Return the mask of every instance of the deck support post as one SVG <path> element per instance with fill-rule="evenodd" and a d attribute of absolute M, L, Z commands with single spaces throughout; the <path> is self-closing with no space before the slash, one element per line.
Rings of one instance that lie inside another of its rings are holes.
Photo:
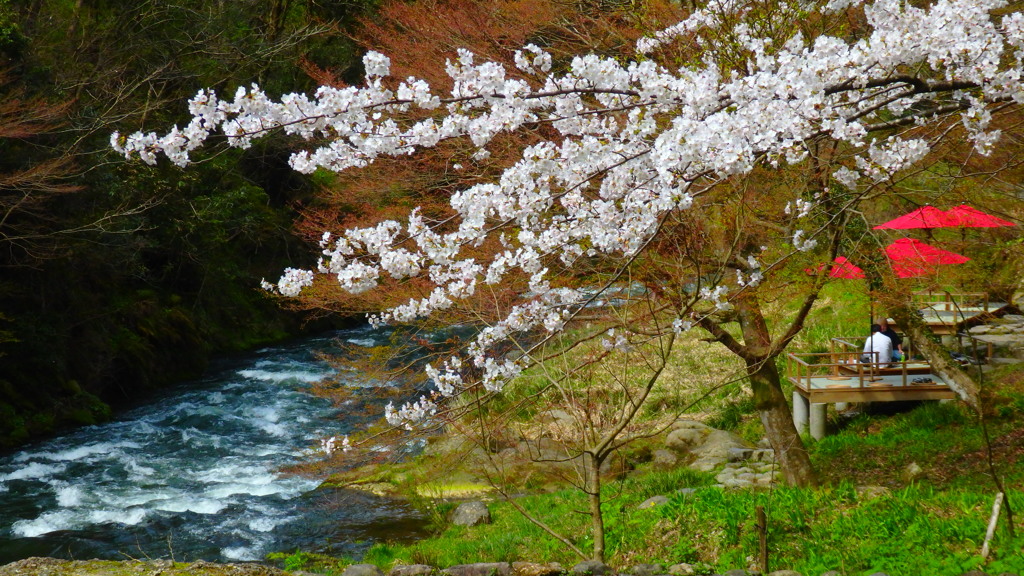
<path fill-rule="evenodd" d="M 803 434 L 807 433 L 809 420 L 808 418 L 810 405 L 809 400 L 803 397 L 797 390 L 792 391 L 793 403 L 793 421 L 798 434 Z"/>
<path fill-rule="evenodd" d="M 810 436 L 816 440 L 820 440 L 825 437 L 826 425 L 827 403 L 814 403 L 810 405 Z"/>

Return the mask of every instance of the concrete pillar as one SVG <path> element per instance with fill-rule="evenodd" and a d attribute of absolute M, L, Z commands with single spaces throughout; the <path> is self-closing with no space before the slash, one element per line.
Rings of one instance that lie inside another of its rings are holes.
<path fill-rule="evenodd" d="M 808 430 L 809 401 L 798 392 L 794 390 L 792 394 L 793 400 L 793 421 L 798 434 L 805 434 Z"/>
<path fill-rule="evenodd" d="M 825 437 L 826 427 L 827 403 L 815 403 L 810 405 L 810 436 L 816 440 L 820 440 Z"/>

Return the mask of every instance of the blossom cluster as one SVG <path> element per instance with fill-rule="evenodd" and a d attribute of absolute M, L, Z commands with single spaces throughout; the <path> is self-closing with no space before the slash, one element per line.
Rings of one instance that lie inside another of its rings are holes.
<path fill-rule="evenodd" d="M 332 436 L 329 438 L 321 439 L 320 446 L 321 451 L 325 453 L 328 457 L 336 451 L 340 449 L 343 452 L 348 452 L 351 448 L 351 444 L 348 436 L 346 435 L 339 440 L 336 436 Z"/>
<path fill-rule="evenodd" d="M 429 398 L 425 396 L 414 402 L 407 403 L 397 409 L 391 401 L 385 406 L 385 418 L 387 422 L 393 426 L 402 426 L 409 430 L 413 430 L 413 425 L 427 420 L 437 413 L 437 405 Z"/>
<path fill-rule="evenodd" d="M 162 134 L 112 135 L 112 146 L 124 154 L 153 164 L 160 153 L 182 166 L 214 131 L 241 148 L 276 130 L 327 143 L 294 153 L 291 166 L 304 173 L 364 166 L 383 155 L 402 156 L 451 138 L 468 137 L 483 158 L 494 136 L 545 121 L 560 134 L 524 148 L 521 159 L 494 181 L 471 186 L 451 196 L 455 225 L 441 232 L 414 210 L 406 223 L 391 221 L 322 238 L 323 257 L 315 272 L 289 269 L 276 284 L 263 285 L 286 296 L 296 295 L 319 274 L 332 276 L 349 292 L 374 289 L 382 277 L 426 277 L 433 291 L 375 316 L 377 322 L 409 322 L 447 308 L 516 272 L 530 279 L 530 301 L 511 308 L 508 316 L 483 330 L 464 353 L 488 390 L 500 390 L 529 360 L 500 358 L 493 349 L 517 333 L 536 329 L 557 332 L 586 299 L 582 292 L 557 286 L 553 264 L 572 267 L 582 256 L 632 257 L 647 246 L 668 214 L 690 208 L 702 185 L 750 171 L 759 160 L 775 165 L 802 162 L 810 139 L 828 137 L 860 153 L 833 172 L 834 180 L 851 189 L 881 181 L 921 160 L 930 150 L 928 141 L 894 136 L 878 141 L 872 131 L 898 118 L 927 123 L 937 113 L 922 104 L 935 97 L 954 104 L 978 149 L 986 153 L 998 142 L 999 132 L 988 130 L 993 103 L 1024 102 L 1020 63 L 1024 50 L 1024 18 L 1016 13 L 998 17 L 1008 0 L 938 0 L 921 9 L 901 0 L 877 0 L 863 5 L 870 33 L 854 40 L 830 36 L 777 38 L 759 37 L 741 20 L 731 32 L 751 55 L 744 72 L 724 73 L 711 47 L 704 60 L 674 70 L 645 57 L 626 62 L 594 55 L 578 56 L 554 73 L 551 55 L 532 45 L 517 53 L 514 61 L 527 80 L 461 49 L 446 68 L 454 84 L 450 94 L 438 95 L 422 80 L 410 77 L 391 88 L 383 81 L 391 65 L 386 56 L 370 52 L 365 58 L 366 84 L 360 87 L 321 87 L 312 97 L 290 93 L 275 102 L 257 87 L 241 88 L 228 100 L 204 89 L 190 102 L 191 122 Z M 727 26 L 744 9 L 742 3 L 725 1 L 695 12 L 691 18 L 640 43 L 639 51 L 649 53 L 700 28 Z M 442 397 L 453 396 L 464 388 L 462 359 L 453 358 L 428 371 Z M 392 424 L 409 425 L 434 415 L 438 405 L 426 397 L 397 409 L 389 405 L 385 415 Z M 486 261 L 467 256 L 465 249 L 499 233 L 503 249 Z M 729 289 L 725 284 L 703 288 L 700 295 L 718 310 L 729 310 Z M 756 285 L 765 277 L 756 261 L 736 276 L 739 287 Z M 809 251 L 818 245 L 813 232 L 794 230 L 791 242 L 796 250 Z M 806 217 L 815 203 L 799 200 L 789 208 Z M 823 11 L 840 10 L 856 2 L 833 0 Z M 690 322 L 678 319 L 672 329 L 687 330 Z M 619 338 L 610 338 L 611 349 L 625 345 Z"/>

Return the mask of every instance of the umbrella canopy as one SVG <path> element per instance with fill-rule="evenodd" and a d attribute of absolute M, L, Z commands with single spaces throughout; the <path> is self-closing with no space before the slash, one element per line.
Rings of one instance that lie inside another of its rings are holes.
<path fill-rule="evenodd" d="M 965 204 L 949 209 L 945 214 L 949 226 L 954 227 L 995 227 L 1014 226 L 1014 223 L 988 214 Z"/>
<path fill-rule="evenodd" d="M 867 278 L 863 270 L 850 262 L 847 258 L 840 256 L 835 259 L 829 274 L 830 278 L 853 279 L 860 279 Z M 821 264 L 815 268 L 808 268 L 804 270 L 808 275 L 815 275 L 823 272 L 827 264 Z"/>
<path fill-rule="evenodd" d="M 874 229 L 908 229 L 937 228 L 949 226 L 949 219 L 947 213 L 937 208 L 927 205 L 899 217 L 874 227 Z"/>
<path fill-rule="evenodd" d="M 886 255 L 890 260 L 894 271 L 899 278 L 907 278 L 927 275 L 933 272 L 938 265 L 957 264 L 968 262 L 970 258 L 932 246 L 914 239 L 903 238 L 895 241 L 884 249 Z"/>
<path fill-rule="evenodd" d="M 834 260 L 834 264 L 829 275 L 834 278 L 855 279 L 861 279 L 866 278 L 864 271 L 860 268 L 856 266 L 843 256 L 839 256 Z"/>

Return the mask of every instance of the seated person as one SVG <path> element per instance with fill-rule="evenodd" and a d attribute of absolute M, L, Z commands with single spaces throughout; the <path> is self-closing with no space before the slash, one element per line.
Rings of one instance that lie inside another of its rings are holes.
<path fill-rule="evenodd" d="M 889 323 L 887 319 L 883 317 L 879 320 L 880 332 L 890 338 L 893 347 L 892 360 L 894 362 L 902 362 L 906 356 L 902 344 L 902 339 L 895 331 Z"/>
<path fill-rule="evenodd" d="M 892 340 L 881 332 L 881 328 L 879 324 L 871 324 L 871 336 L 866 340 L 861 358 L 861 363 L 877 363 L 884 367 L 889 366 L 893 356 L 893 349 Z"/>

